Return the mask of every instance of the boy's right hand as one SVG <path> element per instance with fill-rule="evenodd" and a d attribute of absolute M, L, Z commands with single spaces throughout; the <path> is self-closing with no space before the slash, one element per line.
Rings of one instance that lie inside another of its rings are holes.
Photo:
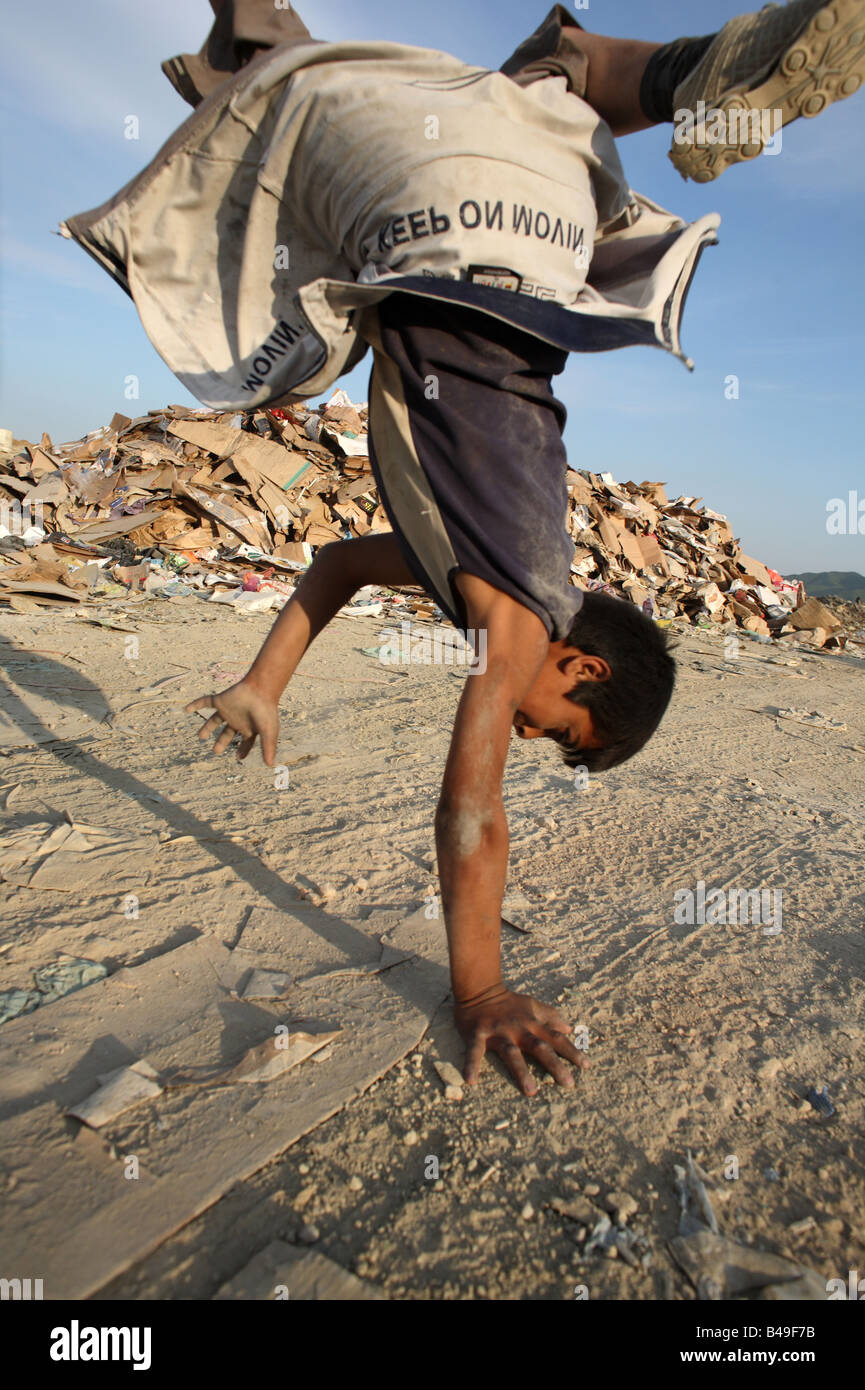
<path fill-rule="evenodd" d="M 204 723 L 197 735 L 203 741 L 212 735 L 217 735 L 213 750 L 217 755 L 225 752 L 237 734 L 242 737 L 237 753 L 238 759 L 245 759 L 255 744 L 256 738 L 260 738 L 263 762 L 268 766 L 273 766 L 277 748 L 279 717 L 277 703 L 256 689 L 245 679 L 221 693 L 203 696 L 189 703 L 184 709 L 189 713 L 204 709 L 213 709 L 217 712 Z"/>
<path fill-rule="evenodd" d="M 537 1093 L 538 1086 L 527 1065 L 524 1054 L 542 1065 L 559 1085 L 569 1088 L 575 1084 L 568 1062 L 581 1069 L 588 1066 L 587 1059 L 568 1036 L 573 1029 L 555 1009 L 527 995 L 516 994 L 503 986 L 473 1003 L 455 1003 L 455 1022 L 467 1046 L 464 1076 L 469 1087 L 477 1083 L 482 1060 L 487 1051 L 496 1052 L 524 1094 L 531 1097 Z"/>

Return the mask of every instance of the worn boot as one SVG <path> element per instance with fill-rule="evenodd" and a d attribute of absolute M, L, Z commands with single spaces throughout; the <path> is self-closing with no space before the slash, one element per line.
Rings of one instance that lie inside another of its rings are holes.
<path fill-rule="evenodd" d="M 758 12 L 734 18 L 720 31 L 701 60 L 674 92 L 675 129 L 670 158 L 683 177 L 706 183 L 715 179 L 731 164 L 756 157 L 780 127 L 801 116 L 814 117 L 830 104 L 853 94 L 865 79 L 865 0 L 792 0 L 784 5 L 770 4 Z"/>

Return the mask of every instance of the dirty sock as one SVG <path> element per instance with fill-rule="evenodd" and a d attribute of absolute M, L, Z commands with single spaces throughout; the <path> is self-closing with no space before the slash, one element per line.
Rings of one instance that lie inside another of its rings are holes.
<path fill-rule="evenodd" d="M 657 50 L 650 58 L 641 82 L 640 95 L 640 105 L 647 118 L 657 123 L 671 122 L 674 118 L 674 92 L 703 57 L 717 35 L 712 34 L 699 38 L 681 38 Z"/>

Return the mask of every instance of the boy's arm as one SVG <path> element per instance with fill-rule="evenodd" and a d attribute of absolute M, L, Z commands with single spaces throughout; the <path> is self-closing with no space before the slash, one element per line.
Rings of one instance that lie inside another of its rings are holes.
<path fill-rule="evenodd" d="M 278 732 L 278 700 L 308 647 L 354 593 L 368 584 L 389 586 L 413 585 L 417 582 L 407 565 L 395 535 L 384 533 L 347 541 L 335 542 L 321 548 L 276 622 L 244 679 L 220 694 L 203 695 L 186 706 L 187 713 L 211 707 L 217 712 L 200 727 L 199 736 L 203 741 L 216 733 L 214 752 L 223 754 L 238 732 L 243 738 L 237 755 L 244 759 L 260 737 L 263 760 L 270 767 L 275 761 Z"/>
<path fill-rule="evenodd" d="M 554 1010 L 528 997 L 512 993 L 502 982 L 500 958 L 501 907 L 507 872 L 508 831 L 502 796 L 502 781 L 514 715 L 542 668 L 550 644 L 544 626 L 531 611 L 478 578 L 462 574 L 456 579 L 466 603 L 470 627 L 486 633 L 486 670 L 468 677 L 458 710 L 436 818 L 437 852 L 447 928 L 457 1024 L 468 1045 L 465 1073 L 468 1084 L 474 1084 L 486 1049 L 499 1054 L 526 1095 L 534 1094 L 538 1088 L 522 1054 L 533 1056 L 563 1085 L 573 1085 L 573 1077 L 563 1057 L 581 1067 L 586 1061 L 564 1034 L 571 1028 Z"/>

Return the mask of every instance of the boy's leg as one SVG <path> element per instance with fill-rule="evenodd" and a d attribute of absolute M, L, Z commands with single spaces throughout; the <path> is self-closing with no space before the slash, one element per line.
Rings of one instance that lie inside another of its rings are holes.
<path fill-rule="evenodd" d="M 691 113 L 695 120 L 677 131 L 669 157 L 683 175 L 704 183 L 718 177 L 730 164 L 758 156 L 775 127 L 767 131 L 762 112 L 779 111 L 782 126 L 801 116 L 814 117 L 832 103 L 855 93 L 865 79 L 865 0 L 793 0 L 734 18 L 717 33 L 660 45 L 587 33 L 561 5 L 556 5 L 539 28 L 501 69 L 521 86 L 550 75 L 565 75 L 571 90 L 591 104 L 617 137 L 673 120 L 677 111 Z M 700 137 L 698 114 L 701 102 L 705 111 L 734 112 L 733 118 L 711 128 L 711 139 Z"/>
<path fill-rule="evenodd" d="M 499 70 L 523 87 L 549 76 L 565 76 L 570 91 L 584 99 L 607 121 L 614 135 L 619 136 L 647 128 L 658 120 L 648 117 L 640 102 L 640 89 L 648 61 L 663 45 L 636 40 L 611 38 L 586 31 L 561 4 L 556 4 L 534 33 L 521 44 Z"/>

